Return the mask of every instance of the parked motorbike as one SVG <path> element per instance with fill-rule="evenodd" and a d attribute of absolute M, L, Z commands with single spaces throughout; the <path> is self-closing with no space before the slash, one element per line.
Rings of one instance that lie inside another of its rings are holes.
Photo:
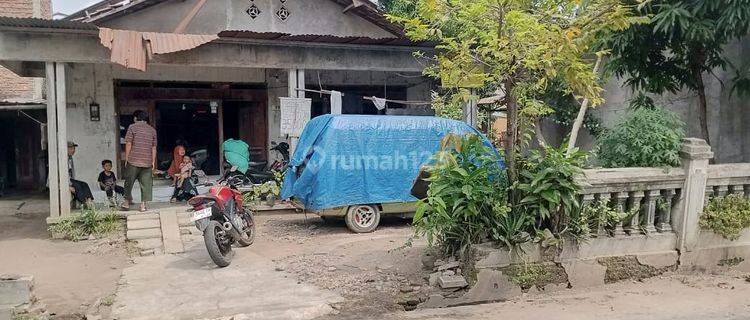
<path fill-rule="evenodd" d="M 205 245 L 212 260 L 218 267 L 225 267 L 229 265 L 233 257 L 232 245 L 236 243 L 241 247 L 247 247 L 253 243 L 255 235 L 255 226 L 252 212 L 246 210 L 243 206 L 242 194 L 238 190 L 245 182 L 241 174 L 232 174 L 231 169 L 218 182 L 217 186 L 211 187 L 207 193 L 192 198 L 188 202 L 192 207 L 192 220 L 198 229 L 203 233 Z"/>
<path fill-rule="evenodd" d="M 288 166 L 290 158 L 289 148 L 289 144 L 285 142 L 281 142 L 281 143 L 273 145 L 273 147 L 269 150 L 278 152 L 282 156 L 282 160 L 275 160 L 270 166 L 266 167 L 267 162 L 250 162 L 248 171 L 246 174 L 253 184 L 261 184 L 266 182 L 275 180 L 274 171 L 284 171 Z"/>

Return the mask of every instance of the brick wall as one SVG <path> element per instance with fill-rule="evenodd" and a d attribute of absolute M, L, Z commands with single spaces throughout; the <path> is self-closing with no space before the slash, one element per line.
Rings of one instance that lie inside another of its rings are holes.
<path fill-rule="evenodd" d="M 16 75 L 12 72 L 0 66 L 0 100 L 9 100 L 30 99 L 34 97 L 34 80 L 30 78 L 23 78 Z M 51 4 L 51 0 L 0 0 L 0 15 L 4 16 L 19 17 L 34 17 L 34 1 L 38 1 L 41 6 L 41 17 L 49 19 L 52 15 Z"/>

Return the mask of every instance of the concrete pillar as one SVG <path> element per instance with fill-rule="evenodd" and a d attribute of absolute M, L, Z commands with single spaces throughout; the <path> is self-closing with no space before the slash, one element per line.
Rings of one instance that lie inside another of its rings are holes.
<path fill-rule="evenodd" d="M 473 98 L 464 104 L 463 111 L 463 120 L 468 124 L 473 127 L 477 128 L 478 116 L 478 110 L 477 99 Z M 475 90 L 471 90 L 472 96 L 475 94 Z"/>
<path fill-rule="evenodd" d="M 686 176 L 678 205 L 678 209 L 672 217 L 672 222 L 673 228 L 678 237 L 677 249 L 683 253 L 693 251 L 697 242 L 699 230 L 699 217 L 704 207 L 704 203 L 709 161 L 714 155 L 710 147 L 704 140 L 695 138 L 683 139 L 683 144 L 680 153 L 683 168 L 685 172 Z"/>
<path fill-rule="evenodd" d="M 288 69 L 288 97 L 295 98 L 306 98 L 305 91 L 300 91 L 296 89 L 305 89 L 305 71 L 301 69 Z M 290 137 L 290 148 L 289 152 L 293 155 L 299 140 L 299 137 Z"/>
<path fill-rule="evenodd" d="M 66 91 L 66 65 L 62 63 L 47 62 L 46 69 L 48 94 L 47 95 L 47 128 L 49 169 L 48 180 L 50 192 L 50 216 L 47 223 L 55 223 L 61 218 L 71 215 L 70 206 L 71 195 L 69 189 L 69 182 L 67 146 L 67 118 L 66 111 L 67 106 Z"/>
<path fill-rule="evenodd" d="M 57 147 L 58 149 L 57 136 L 57 117 L 55 81 L 56 74 L 55 71 L 55 63 L 51 62 L 46 62 L 47 98 L 47 140 L 48 162 L 48 174 L 47 179 L 49 191 L 50 213 L 49 221 L 54 221 L 60 218 L 60 203 L 59 166 Z"/>

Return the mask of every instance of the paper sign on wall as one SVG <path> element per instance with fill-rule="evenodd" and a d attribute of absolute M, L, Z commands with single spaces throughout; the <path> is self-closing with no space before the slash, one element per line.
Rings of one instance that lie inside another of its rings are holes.
<path fill-rule="evenodd" d="M 280 106 L 281 112 L 280 131 L 281 135 L 288 135 L 294 137 L 299 137 L 301 134 L 306 124 L 310 119 L 311 115 L 311 99 L 307 98 L 294 98 L 280 97 Z"/>

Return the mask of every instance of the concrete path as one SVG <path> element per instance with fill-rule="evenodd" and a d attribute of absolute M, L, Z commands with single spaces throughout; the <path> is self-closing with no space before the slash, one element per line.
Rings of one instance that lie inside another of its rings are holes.
<path fill-rule="evenodd" d="M 136 264 L 124 270 L 113 309 L 113 317 L 117 319 L 194 319 L 223 317 L 242 314 L 244 319 L 311 319 L 333 312 L 329 304 L 343 301 L 341 297 L 331 292 L 324 291 L 309 285 L 300 284 L 284 272 L 275 271 L 271 260 L 255 253 L 252 246 L 245 248 L 235 248 L 235 256 L 231 266 L 219 269 L 212 263 L 200 237 L 186 244 L 186 253 L 138 258 Z"/>

